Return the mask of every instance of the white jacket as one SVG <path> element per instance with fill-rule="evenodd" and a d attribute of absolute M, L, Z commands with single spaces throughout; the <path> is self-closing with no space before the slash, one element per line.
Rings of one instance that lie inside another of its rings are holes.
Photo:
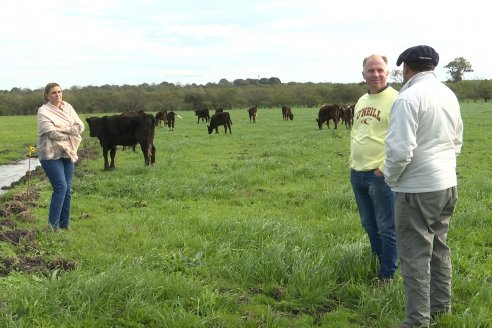
<path fill-rule="evenodd" d="M 463 123 L 461 117 L 459 103 L 454 93 L 446 86 L 438 80 L 434 72 L 427 71 L 416 74 L 404 85 L 392 107 L 388 131 L 386 138 L 386 162 L 384 172 L 386 183 L 396 192 L 418 193 L 444 190 L 457 185 L 456 168 L 456 157 L 460 153 L 463 140 Z"/>

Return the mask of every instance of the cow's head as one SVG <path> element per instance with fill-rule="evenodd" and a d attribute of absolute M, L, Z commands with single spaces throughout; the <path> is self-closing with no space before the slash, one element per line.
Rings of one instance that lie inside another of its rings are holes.
<path fill-rule="evenodd" d="M 101 127 L 101 118 L 97 117 L 87 117 L 86 120 L 89 126 L 90 133 L 90 137 L 97 137 L 99 134 Z"/>

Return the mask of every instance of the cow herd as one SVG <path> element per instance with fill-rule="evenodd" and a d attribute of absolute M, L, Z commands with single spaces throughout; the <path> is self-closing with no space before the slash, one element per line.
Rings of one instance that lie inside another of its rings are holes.
<path fill-rule="evenodd" d="M 104 164 L 104 170 L 114 169 L 117 146 L 135 146 L 139 144 L 143 154 L 145 165 L 155 164 L 156 149 L 153 142 L 154 138 L 155 128 L 163 123 L 172 131 L 174 130 L 176 117 L 182 118 L 172 111 L 160 111 L 154 116 L 141 110 L 124 112 L 120 114 L 100 117 L 90 117 L 86 119 L 88 123 L 91 137 L 97 137 L 103 150 Z M 320 130 L 325 122 L 329 129 L 329 121 L 333 120 L 335 130 L 340 120 L 349 129 L 353 126 L 354 109 L 353 105 L 340 106 L 335 104 L 323 104 L 320 109 L 316 121 Z M 197 118 L 197 125 L 201 121 L 207 123 L 208 134 L 214 133 L 219 133 L 219 127 L 224 126 L 225 133 L 232 134 L 231 128 L 232 122 L 229 114 L 219 107 L 211 117 L 208 108 L 201 108 L 194 111 Z M 283 120 L 293 120 L 294 116 L 290 107 L 285 105 L 281 107 Z M 256 123 L 258 108 L 254 106 L 247 109 L 250 123 Z M 110 162 L 108 158 L 108 152 L 110 156 Z"/>
<path fill-rule="evenodd" d="M 326 122 L 328 129 L 329 127 L 329 121 L 332 120 L 334 125 L 334 129 L 337 129 L 337 126 L 341 119 L 343 124 L 345 124 L 346 128 L 350 129 L 353 125 L 354 109 L 354 105 L 340 106 L 336 104 L 329 104 L 331 105 L 324 104 L 320 109 L 316 120 L 318 124 L 319 129 L 322 129 L 322 125 Z"/>

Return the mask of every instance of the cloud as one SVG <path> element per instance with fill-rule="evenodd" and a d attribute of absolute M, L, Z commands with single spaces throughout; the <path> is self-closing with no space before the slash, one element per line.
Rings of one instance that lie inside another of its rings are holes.
<path fill-rule="evenodd" d="M 376 3 L 359 0 L 332 2 L 313 0 L 288 0 L 228 2 L 213 0 L 202 2 L 184 0 L 170 4 L 166 1 L 150 0 L 131 1 L 125 0 L 68 0 L 62 3 L 19 0 L 3 4 L 0 14 L 0 26 L 4 32 L 0 36 L 1 47 L 7 50 L 0 53 L 1 89 L 16 87 L 36 88 L 45 84 L 47 80 L 57 80 L 66 87 L 72 85 L 132 84 L 169 82 L 196 83 L 218 82 L 222 78 L 232 79 L 276 76 L 283 81 L 316 82 L 361 82 L 361 59 L 371 53 L 385 53 L 390 61 L 390 69 L 395 68 L 394 61 L 404 49 L 417 44 L 430 44 L 440 53 L 442 66 L 461 55 L 471 62 L 477 76 L 491 78 L 487 42 L 491 24 L 481 1 L 469 0 L 459 8 L 447 3 L 418 0 L 408 4 L 385 0 Z M 446 79 L 446 72 L 441 65 L 438 69 L 440 79 Z M 425 8 L 425 10 L 412 11 L 412 8 Z"/>

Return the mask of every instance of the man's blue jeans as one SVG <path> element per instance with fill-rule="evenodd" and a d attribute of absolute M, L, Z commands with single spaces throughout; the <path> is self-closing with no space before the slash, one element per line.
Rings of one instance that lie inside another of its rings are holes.
<path fill-rule="evenodd" d="M 372 252 L 377 255 L 380 261 L 380 270 L 378 274 L 380 278 L 392 278 L 398 266 L 398 255 L 396 243 L 396 236 L 394 214 L 394 195 L 389 186 L 385 183 L 384 176 L 376 176 L 375 171 L 363 172 L 351 170 L 351 174 L 350 179 L 358 208 L 362 225 L 368 235 L 370 241 Z"/>
<path fill-rule="evenodd" d="M 74 171 L 74 164 L 69 158 L 61 158 L 56 160 L 41 160 L 40 162 L 43 169 L 50 180 L 53 190 L 49 212 L 49 223 L 54 229 L 63 228 L 68 228 L 70 223 L 71 192 L 73 171 Z"/>

